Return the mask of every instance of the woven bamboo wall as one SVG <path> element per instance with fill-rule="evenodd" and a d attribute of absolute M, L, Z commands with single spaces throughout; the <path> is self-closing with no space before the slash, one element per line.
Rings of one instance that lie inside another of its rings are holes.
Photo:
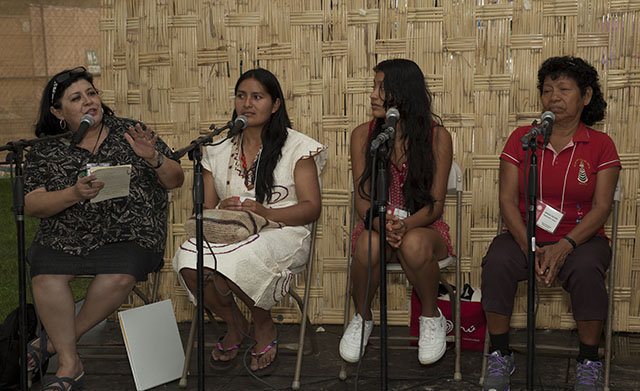
<path fill-rule="evenodd" d="M 322 1 L 255 0 L 102 0 L 101 20 L 104 99 L 121 115 L 141 119 L 153 127 L 174 149 L 185 145 L 212 123 L 221 124 L 230 119 L 234 83 L 243 70 L 259 66 L 272 70 L 281 81 L 294 127 L 328 145 L 331 154 L 323 175 L 323 210 L 318 229 L 316 259 L 311 286 L 311 314 L 315 323 L 342 323 L 343 315 L 349 209 L 349 137 L 352 128 L 369 118 L 369 100 L 375 63 L 388 58 L 405 57 L 418 62 L 435 97 L 435 109 L 454 138 L 454 158 L 464 170 L 462 268 L 464 281 L 479 287 L 481 259 L 495 233 L 499 214 L 497 200 L 498 156 L 510 132 L 517 126 L 531 123 L 541 112 L 536 85 L 537 67 L 548 56 L 568 54 L 581 56 L 598 68 L 609 107 L 606 120 L 596 126 L 612 136 L 623 161 L 624 198 L 620 215 L 620 241 L 615 294 L 617 330 L 640 331 L 640 246 L 636 246 L 639 236 L 639 144 L 633 124 L 640 123 L 640 0 L 610 0 L 502 1 L 368 0 Z M 174 191 L 165 268 L 160 282 L 162 297 L 173 297 L 178 320 L 190 320 L 192 308 L 169 266 L 175 248 L 186 238 L 182 225 L 191 213 L 191 162 L 183 160 L 187 180 L 181 190 Z M 540 327 L 569 328 L 574 326 L 567 296 L 558 288 L 543 289 L 538 321 Z M 409 288 L 400 274 L 390 277 L 389 321 L 396 324 L 408 324 Z M 298 321 L 298 312 L 288 301 L 273 310 L 281 321 Z M 525 286 L 520 289 L 513 325 L 525 326 Z M 446 218 L 454 223 L 453 203 L 447 202 Z"/>

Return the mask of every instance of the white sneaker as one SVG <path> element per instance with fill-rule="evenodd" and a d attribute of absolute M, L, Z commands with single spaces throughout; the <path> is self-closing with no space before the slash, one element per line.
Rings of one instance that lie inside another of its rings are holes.
<path fill-rule="evenodd" d="M 340 342 L 339 349 L 340 355 L 342 359 L 348 362 L 353 363 L 357 362 L 361 358 L 360 354 L 360 345 L 362 330 L 362 317 L 356 313 L 353 317 L 343 335 Z M 363 355 L 374 325 L 374 321 L 373 320 L 365 321 L 364 344 L 362 351 L 362 355 Z"/>
<path fill-rule="evenodd" d="M 419 317 L 420 325 L 420 335 L 418 345 L 418 354 L 419 362 L 423 365 L 431 364 L 439 360 L 444 354 L 446 350 L 446 320 L 438 308 L 439 317 L 427 317 L 421 316 Z"/>

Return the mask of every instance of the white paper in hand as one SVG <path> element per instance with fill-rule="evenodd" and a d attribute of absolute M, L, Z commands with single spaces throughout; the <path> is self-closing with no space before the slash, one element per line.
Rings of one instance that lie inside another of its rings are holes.
<path fill-rule="evenodd" d="M 117 166 L 102 166 L 92 167 L 90 170 L 90 174 L 97 177 L 96 181 L 104 182 L 105 186 L 98 194 L 98 195 L 89 201 L 94 203 L 114 198 L 128 196 L 131 174 L 131 165 L 119 165 Z"/>

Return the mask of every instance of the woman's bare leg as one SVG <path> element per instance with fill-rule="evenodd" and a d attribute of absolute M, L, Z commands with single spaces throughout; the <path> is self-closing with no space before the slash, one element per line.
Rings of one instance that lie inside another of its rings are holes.
<path fill-rule="evenodd" d="M 83 367 L 77 354 L 76 348 L 75 303 L 69 283 L 74 277 L 73 275 L 37 275 L 32 280 L 34 300 L 41 320 L 53 347 L 58 354 L 58 368 L 55 376 L 75 378 L 82 373 Z"/>
<path fill-rule="evenodd" d="M 422 227 L 413 229 L 406 233 L 402 241 L 398 254 L 402 266 L 409 281 L 412 285 L 422 304 L 422 311 L 421 315 L 427 317 L 435 317 L 439 316 L 437 305 L 437 299 L 440 274 L 438 260 L 446 258 L 448 254 L 446 244 L 444 240 L 436 230 L 431 228 Z"/>
<path fill-rule="evenodd" d="M 244 316 L 234 306 L 230 288 L 228 281 L 224 276 L 217 274 L 213 278 L 208 274 L 212 272 L 212 269 L 204 268 L 205 280 L 203 285 L 205 306 L 223 319 L 227 325 L 227 332 L 221 342 L 224 349 L 228 348 L 233 345 L 240 344 L 249 330 L 248 322 Z M 193 293 L 197 292 L 197 273 L 195 269 L 182 268 L 180 272 L 189 290 Z M 215 360 L 227 361 L 233 358 L 238 354 L 238 350 L 233 350 L 223 354 L 217 348 L 213 348 L 212 355 Z"/>

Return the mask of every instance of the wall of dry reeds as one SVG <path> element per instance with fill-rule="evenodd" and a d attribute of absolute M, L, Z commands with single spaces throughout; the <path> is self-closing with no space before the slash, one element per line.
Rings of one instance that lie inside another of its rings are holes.
<path fill-rule="evenodd" d="M 499 215 L 497 199 L 499 153 L 512 129 L 538 118 L 541 110 L 536 85 L 536 70 L 546 57 L 565 54 L 581 56 L 598 69 L 609 106 L 606 119 L 595 126 L 613 137 L 623 161 L 622 181 L 624 192 L 621 210 L 615 292 L 616 330 L 640 331 L 640 286 L 639 205 L 640 191 L 638 166 L 640 158 L 636 125 L 640 122 L 640 2 L 636 0 L 517 0 L 513 1 L 357 0 L 334 1 L 240 0 L 103 0 L 100 21 L 104 99 L 121 115 L 144 120 L 174 148 L 184 146 L 212 124 L 222 124 L 230 118 L 234 82 L 243 71 L 258 66 L 272 70 L 282 82 L 294 127 L 328 145 L 331 154 L 323 175 L 323 210 L 318 229 L 315 266 L 311 286 L 311 312 L 314 323 L 342 323 L 349 224 L 349 137 L 352 128 L 369 118 L 369 97 L 375 64 L 384 59 L 402 57 L 418 62 L 435 97 L 435 109 L 454 138 L 454 158 L 464 170 L 462 269 L 464 281 L 480 286 L 480 261 L 496 231 Z M 182 223 L 191 215 L 191 162 L 182 160 L 187 179 L 182 189 L 174 191 L 165 267 L 160 281 L 162 297 L 172 297 L 179 321 L 190 319 L 192 309 L 169 264 L 175 249 L 186 238 Z M 567 329 L 574 326 L 568 298 L 559 286 L 542 289 L 538 326 Z M 402 275 L 390 275 L 389 320 L 396 324 L 408 324 L 409 289 Z M 525 326 L 526 288 L 520 287 L 513 325 Z M 297 321 L 299 316 L 293 304 L 287 301 L 273 310 L 283 321 Z M 447 202 L 446 219 L 454 224 L 453 203 Z"/>

